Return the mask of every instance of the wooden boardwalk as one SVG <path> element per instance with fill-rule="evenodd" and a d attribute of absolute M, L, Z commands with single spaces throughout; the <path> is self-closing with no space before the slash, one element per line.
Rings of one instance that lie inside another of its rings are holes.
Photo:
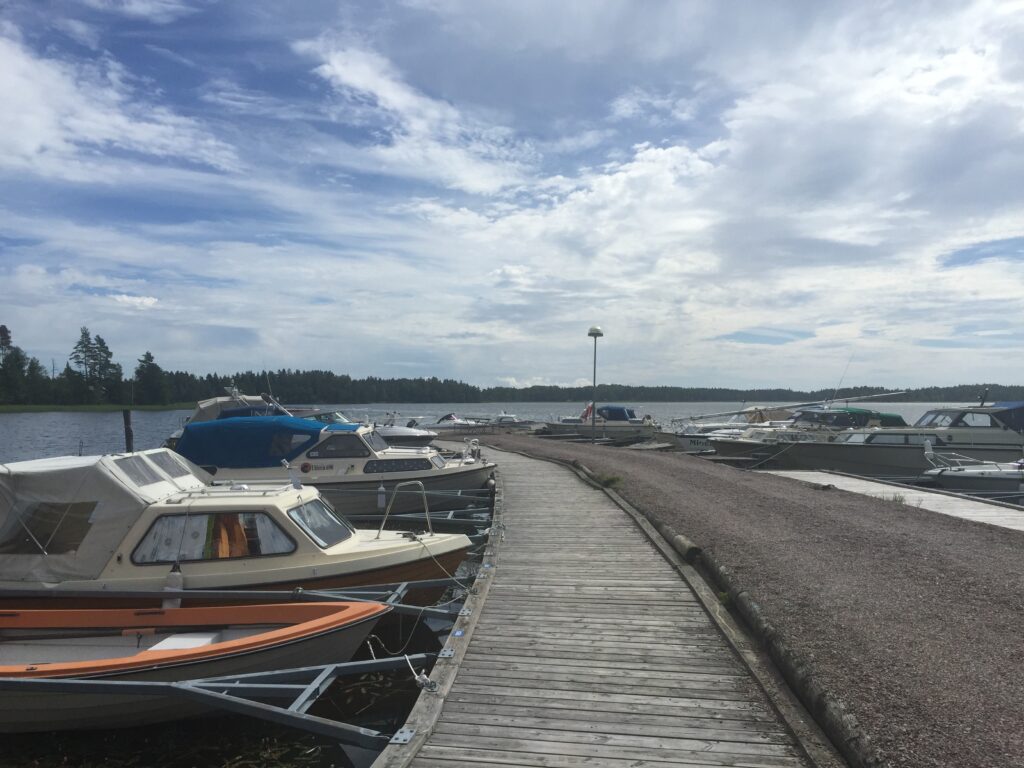
<path fill-rule="evenodd" d="M 1024 508 L 1014 505 L 969 498 L 963 495 L 900 484 L 891 483 L 826 471 L 774 470 L 765 473 L 791 478 L 816 485 L 830 484 L 839 489 L 885 499 L 898 499 L 904 504 L 951 516 L 1018 530 L 1024 530 Z"/>
<path fill-rule="evenodd" d="M 811 764 L 744 664 L 740 661 L 679 572 L 658 551 L 626 512 L 564 467 L 504 452 L 496 453 L 503 487 L 502 514 L 506 532 L 486 587 L 486 601 L 450 643 L 456 658 L 440 660 L 431 676 L 445 678 L 437 692 L 423 694 L 407 725 L 417 730 L 409 745 L 389 747 L 373 766 L 424 768 L 538 766 L 549 768 L 666 768 L 673 766 L 807 767 Z"/>

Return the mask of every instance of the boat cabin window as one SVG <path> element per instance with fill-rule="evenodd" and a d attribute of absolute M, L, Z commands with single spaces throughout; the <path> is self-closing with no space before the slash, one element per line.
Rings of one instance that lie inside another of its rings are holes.
<path fill-rule="evenodd" d="M 439 469 L 444 469 L 447 463 L 445 459 L 439 454 L 432 455 L 430 460 L 433 465 Z"/>
<path fill-rule="evenodd" d="M 295 523 L 317 544 L 324 549 L 346 540 L 355 534 L 354 528 L 345 520 L 339 516 L 325 503 L 320 499 L 316 499 L 289 510 L 288 514 Z"/>
<path fill-rule="evenodd" d="M 364 465 L 363 472 L 369 474 L 430 470 L 432 466 L 430 459 L 426 458 L 409 458 L 407 459 L 371 460 Z"/>
<path fill-rule="evenodd" d="M 192 470 L 179 460 L 172 454 L 168 452 L 148 454 L 148 457 L 164 472 L 172 478 L 177 478 L 192 475 Z"/>
<path fill-rule="evenodd" d="M 915 422 L 914 426 L 945 427 L 950 426 L 957 415 L 956 411 L 928 411 Z"/>
<path fill-rule="evenodd" d="M 11 512 L 16 519 L 0 533 L 0 554 L 61 554 L 75 551 L 90 530 L 92 513 L 98 502 L 37 502 L 29 505 L 19 512 Z"/>
<path fill-rule="evenodd" d="M 142 456 L 128 456 L 113 460 L 118 468 L 122 471 L 138 486 L 143 486 L 166 481 Z"/>
<path fill-rule="evenodd" d="M 877 433 L 869 436 L 866 442 L 873 444 L 897 444 L 902 445 L 906 443 L 904 434 L 891 434 Z"/>
<path fill-rule="evenodd" d="M 864 443 L 869 436 L 869 433 L 857 432 L 842 433 L 836 437 L 835 442 L 854 443 Z"/>
<path fill-rule="evenodd" d="M 937 435 L 919 434 L 909 434 L 907 437 L 907 442 L 912 445 L 918 445 L 922 446 L 926 441 L 933 445 L 940 445 L 944 443 Z"/>
<path fill-rule="evenodd" d="M 968 427 L 991 428 L 1000 427 L 999 423 L 995 421 L 989 413 L 963 412 L 952 423 L 952 427 Z"/>
<path fill-rule="evenodd" d="M 349 433 L 330 436 L 305 454 L 310 458 L 360 458 L 369 456 L 370 452 L 358 435 Z"/>
<path fill-rule="evenodd" d="M 131 561 L 138 565 L 213 560 L 286 554 L 295 551 L 295 543 L 270 516 L 261 511 L 163 515 L 156 519 L 132 554 Z"/>

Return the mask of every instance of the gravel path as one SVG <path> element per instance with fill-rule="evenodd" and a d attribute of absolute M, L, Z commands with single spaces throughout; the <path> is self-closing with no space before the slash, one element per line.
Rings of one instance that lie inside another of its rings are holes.
<path fill-rule="evenodd" d="M 842 702 L 859 721 L 882 761 L 896 768 L 987 768 L 1024 766 L 1024 534 L 837 490 L 821 490 L 794 480 L 746 472 L 685 455 L 553 442 L 522 435 L 487 435 L 486 444 L 539 456 L 579 461 L 597 473 L 622 477 L 616 490 L 633 505 L 658 517 L 708 551 L 732 573 L 735 585 L 747 589 L 791 649 L 809 663 L 819 683 Z"/>

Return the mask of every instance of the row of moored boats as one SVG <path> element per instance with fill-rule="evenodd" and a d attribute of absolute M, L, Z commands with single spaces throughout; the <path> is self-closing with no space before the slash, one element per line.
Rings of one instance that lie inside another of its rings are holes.
<path fill-rule="evenodd" d="M 196 714 L 207 708 L 186 698 L 111 690 L 27 686 L 25 681 L 172 682 L 348 661 L 381 619 L 400 606 L 325 592 L 378 585 L 410 584 L 399 600 L 425 606 L 438 599 L 478 538 L 485 536 L 493 497 L 495 464 L 483 459 L 473 443 L 458 453 L 444 453 L 429 444 L 438 434 L 417 428 L 354 423 L 333 412 L 286 410 L 271 399 L 231 394 L 199 403 L 190 421 L 161 448 L 122 454 L 47 458 L 0 465 L 0 691 L 0 731 L 12 732 L 136 725 Z"/>

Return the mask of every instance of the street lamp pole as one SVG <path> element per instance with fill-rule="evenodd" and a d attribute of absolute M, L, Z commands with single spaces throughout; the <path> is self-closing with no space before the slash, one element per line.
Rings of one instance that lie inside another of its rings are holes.
<path fill-rule="evenodd" d="M 593 326 L 588 330 L 588 335 L 594 339 L 593 370 L 593 394 L 591 408 L 591 439 L 592 445 L 595 441 L 596 435 L 596 407 L 597 391 L 596 372 L 597 342 L 598 338 L 604 335 L 602 329 L 598 326 Z"/>

